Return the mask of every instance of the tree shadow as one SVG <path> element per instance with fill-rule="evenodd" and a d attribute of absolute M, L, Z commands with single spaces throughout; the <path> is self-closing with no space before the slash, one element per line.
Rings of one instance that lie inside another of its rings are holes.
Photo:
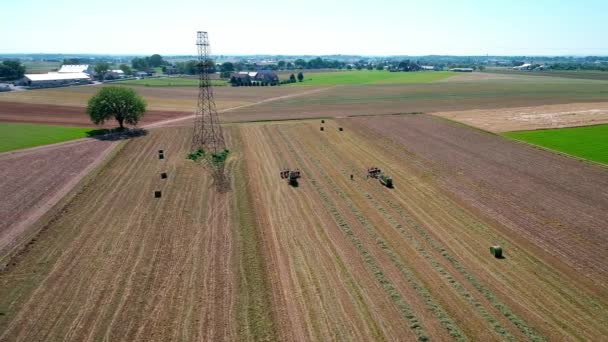
<path fill-rule="evenodd" d="M 107 141 L 116 141 L 129 139 L 144 136 L 148 134 L 148 131 L 142 128 L 115 128 L 113 129 L 94 129 L 86 132 L 88 138 L 93 138 L 98 140 Z"/>

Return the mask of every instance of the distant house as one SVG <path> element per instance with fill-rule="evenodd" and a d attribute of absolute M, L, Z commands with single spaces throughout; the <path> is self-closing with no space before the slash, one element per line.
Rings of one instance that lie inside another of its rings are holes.
<path fill-rule="evenodd" d="M 471 68 L 452 68 L 450 69 L 449 70 L 449 71 L 456 72 L 473 72 L 473 69 Z"/>
<path fill-rule="evenodd" d="M 90 75 L 93 73 L 93 68 L 89 65 L 62 65 L 60 69 L 56 72 L 59 73 L 84 73 Z"/>
<path fill-rule="evenodd" d="M 513 70 L 531 70 L 532 68 L 532 64 L 528 63 L 524 63 L 524 64 L 519 66 L 513 67 Z"/>
<path fill-rule="evenodd" d="M 271 71 L 266 70 L 262 71 L 257 71 L 253 77 L 255 81 L 258 81 L 267 83 L 273 85 L 275 85 L 279 83 L 279 78 L 278 76 L 275 72 Z"/>
<path fill-rule="evenodd" d="M 119 70 L 108 70 L 106 73 L 106 78 L 114 79 L 123 78 L 125 77 L 125 74 L 123 70 Z"/>
<path fill-rule="evenodd" d="M 275 85 L 279 84 L 279 77 L 275 72 L 271 71 L 263 70 L 264 71 L 250 72 L 239 72 L 232 75 L 230 79 L 234 78 L 236 85 L 250 85 L 254 82 L 254 85 Z"/>

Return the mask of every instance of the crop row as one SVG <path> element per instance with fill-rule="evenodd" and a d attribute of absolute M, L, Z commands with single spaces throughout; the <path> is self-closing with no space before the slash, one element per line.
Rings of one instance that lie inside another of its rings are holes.
<path fill-rule="evenodd" d="M 428 339 L 423 329 L 411 308 L 403 299 L 392 283 L 385 276 L 380 267 L 360 240 L 354 233 L 348 224 L 329 197 L 317 182 L 307 170 L 301 167 L 309 182 L 318 193 L 325 207 L 327 207 L 330 213 L 336 222 L 340 230 L 350 239 L 362 256 L 364 261 L 376 279 L 402 314 L 410 323 L 410 327 L 418 337 L 418 339 L 423 341 Z M 295 150 L 290 142 L 284 135 L 282 131 L 277 128 L 277 131 L 287 147 L 302 166 L 304 162 L 300 156 Z"/>
<path fill-rule="evenodd" d="M 402 220 L 411 228 L 419 234 L 431 247 L 445 258 L 468 282 L 506 318 L 520 330 L 529 340 L 536 341 L 543 341 L 544 339 L 521 318 L 515 314 L 493 294 L 491 290 L 486 287 L 470 273 L 466 269 L 459 261 L 455 258 L 438 242 L 433 238 L 409 215 L 405 211 L 401 206 L 386 198 L 385 201 L 387 205 L 397 212 Z M 486 316 L 482 311 L 478 312 L 492 325 L 497 332 L 507 339 L 509 335 L 502 334 L 503 329 L 491 316 Z M 459 218 L 463 218 L 464 214 L 461 211 L 456 214 L 449 203 L 443 208 L 448 208 L 449 212 L 455 215 Z M 470 294 L 466 295 L 462 292 L 465 297 L 476 309 L 484 309 L 476 303 L 469 301 Z M 480 222 L 474 222 L 475 229 L 485 228 Z M 453 287 L 456 283 L 452 276 L 450 275 L 452 282 L 446 277 Z M 407 238 L 408 238 L 403 229 L 397 229 Z M 356 168 L 350 163 L 350 169 L 356 170 Z"/>

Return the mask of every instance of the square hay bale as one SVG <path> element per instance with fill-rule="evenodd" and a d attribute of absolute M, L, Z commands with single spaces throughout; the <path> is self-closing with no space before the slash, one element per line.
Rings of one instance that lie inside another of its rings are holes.
<path fill-rule="evenodd" d="M 162 172 L 161 175 L 161 179 L 166 179 L 167 177 L 167 173 L 166 172 Z"/>
<path fill-rule="evenodd" d="M 162 194 L 161 195 L 161 191 L 155 191 L 154 193 L 154 197 L 157 198 L 161 198 Z"/>
<path fill-rule="evenodd" d="M 490 249 L 491 254 L 496 258 L 502 258 L 502 248 L 499 246 L 491 246 Z"/>
<path fill-rule="evenodd" d="M 158 158 L 161 160 L 165 159 L 164 158 L 164 154 L 159 154 Z"/>

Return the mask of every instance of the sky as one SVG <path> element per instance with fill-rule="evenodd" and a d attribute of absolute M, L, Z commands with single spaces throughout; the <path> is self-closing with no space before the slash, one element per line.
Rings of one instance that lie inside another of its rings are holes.
<path fill-rule="evenodd" d="M 356 55 L 499 55 L 608 55 L 608 0 L 550 1 L 513 0 L 509 1 L 466 0 L 462 1 L 434 0 L 418 1 L 396 0 L 361 1 L 357 0 L 256 1 L 246 0 L 101 0 L 0 0 L 3 27 L 0 33 L 0 53 L 69 53 L 196 55 L 196 30 L 208 31 L 213 54 L 224 55 L 268 54 L 307 55 L 351 54 Z"/>

